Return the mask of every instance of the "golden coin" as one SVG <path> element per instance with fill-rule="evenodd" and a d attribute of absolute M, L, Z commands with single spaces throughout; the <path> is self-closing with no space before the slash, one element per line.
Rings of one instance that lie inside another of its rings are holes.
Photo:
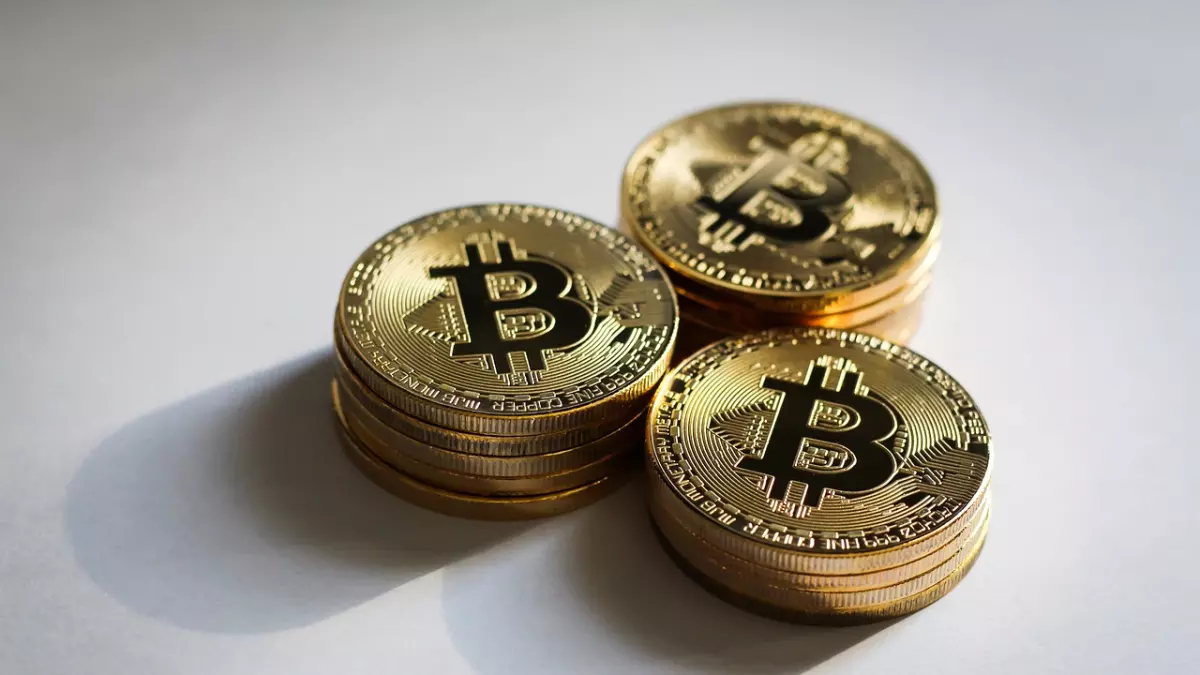
<path fill-rule="evenodd" d="M 874 622 L 907 615 L 929 606 L 946 595 L 957 586 L 974 565 L 986 541 L 986 534 L 979 542 L 963 564 L 946 577 L 924 590 L 896 601 L 845 609 L 826 608 L 806 609 L 781 605 L 772 598 L 766 600 L 745 595 L 700 572 L 683 556 L 672 548 L 656 525 L 655 530 L 664 549 L 680 569 L 707 590 L 723 600 L 748 611 L 786 621 L 822 625 L 850 625 Z"/>
<path fill-rule="evenodd" d="M 685 360 L 668 376 L 655 395 L 647 431 L 652 490 L 661 490 L 662 507 L 717 547 L 737 557 L 769 567 L 807 574 L 864 573 L 899 565 L 935 550 L 954 537 L 980 507 L 990 478 L 990 437 L 985 423 L 969 394 L 942 369 L 909 349 L 866 334 L 820 328 L 771 330 L 719 342 Z"/>
<path fill-rule="evenodd" d="M 333 404 L 339 419 L 364 446 L 377 457 L 393 467 L 421 481 L 446 490 L 482 495 L 534 495 L 571 489 L 630 468 L 636 463 L 640 426 L 634 421 L 623 432 L 617 443 L 609 443 L 606 454 L 592 461 L 579 463 L 568 469 L 552 472 L 533 472 L 521 475 L 488 475 L 471 472 L 475 465 L 466 461 L 451 469 L 424 460 L 433 458 L 443 461 L 448 453 L 470 459 L 469 455 L 441 450 L 397 433 L 367 415 L 361 407 L 356 407 L 351 396 L 342 396 L 342 391 L 336 380 L 333 389 Z M 510 458 L 483 458 L 504 461 Z M 522 461 L 533 458 L 515 458 Z"/>
<path fill-rule="evenodd" d="M 980 510 L 955 537 L 940 548 L 921 557 L 897 566 L 862 574 L 812 575 L 772 569 L 733 556 L 708 543 L 699 533 L 693 532 L 652 501 L 651 510 L 656 525 L 673 548 L 700 568 L 719 578 L 729 574 L 775 586 L 808 591 L 833 592 L 848 590 L 862 591 L 887 587 L 929 572 L 953 559 L 979 537 L 990 514 L 990 495 Z"/>
<path fill-rule="evenodd" d="M 427 423 L 393 407 L 373 392 L 350 368 L 343 353 L 342 341 L 335 336 L 336 376 L 348 398 L 366 409 L 367 414 L 399 433 L 432 446 L 431 452 L 445 450 L 449 452 L 441 463 L 435 457 L 428 460 L 449 470 L 463 469 L 468 473 L 479 473 L 483 475 L 527 475 L 557 471 L 587 463 L 609 453 L 602 443 L 595 443 L 628 421 L 618 417 L 585 427 L 572 428 L 536 436 L 499 436 L 465 433 Z M 488 473 L 488 465 L 506 473 Z M 488 457 L 495 457 L 496 461 L 489 463 Z M 466 468 L 468 463 L 479 471 Z M 525 456 L 533 456 L 528 460 L 521 460 Z"/>
<path fill-rule="evenodd" d="M 807 313 L 832 313 L 874 302 L 898 290 L 928 254 L 938 236 L 938 209 L 933 183 L 914 154 L 885 133 L 848 115 L 811 105 L 763 102 L 739 104 L 705 110 L 672 122 L 650 136 L 633 153 L 622 176 L 621 223 L 673 271 L 705 287 L 752 296 L 767 304 Z"/>
<path fill-rule="evenodd" d="M 413 478 L 395 469 L 374 455 L 339 422 L 339 435 L 348 457 L 370 480 L 389 492 L 420 507 L 458 517 L 482 520 L 522 520 L 544 517 L 568 512 L 589 504 L 610 493 L 622 484 L 623 474 L 606 477 L 577 488 L 543 495 L 530 496 L 494 497 L 463 494 L 440 489 Z"/>
<path fill-rule="evenodd" d="M 630 240 L 614 230 L 574 214 L 536 206 L 493 204 L 448 210 L 419 218 L 388 233 L 361 255 L 344 281 L 338 308 L 347 359 L 357 375 L 390 405 L 434 425 L 477 434 L 533 436 L 630 416 L 665 372 L 677 329 L 677 305 L 662 267 Z"/>

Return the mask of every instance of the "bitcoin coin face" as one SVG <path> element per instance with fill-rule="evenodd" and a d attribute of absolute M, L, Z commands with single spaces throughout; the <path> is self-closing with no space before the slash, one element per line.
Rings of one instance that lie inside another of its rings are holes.
<path fill-rule="evenodd" d="M 434 424 L 479 433 L 530 435 L 561 428 L 566 422 L 587 423 L 607 404 L 634 404 L 647 394 L 664 372 L 678 324 L 675 297 L 658 264 L 620 233 L 574 214 L 535 206 L 499 204 L 464 208 L 435 213 L 399 227 L 381 238 L 359 258 L 344 282 L 338 312 L 347 360 L 363 380 L 395 407 Z"/>
<path fill-rule="evenodd" d="M 938 544 L 977 511 L 989 479 L 990 439 L 987 426 L 968 393 L 945 372 L 913 351 L 868 335 L 831 329 L 809 328 L 765 332 L 720 342 L 692 356 L 668 376 L 655 397 L 648 426 L 651 463 L 663 488 L 675 496 L 666 504 L 679 519 L 715 534 L 708 539 L 733 555 L 807 573 L 843 573 L 835 559 L 844 558 L 856 572 L 893 565 L 887 556 L 913 546 Z"/>
<path fill-rule="evenodd" d="M 625 170 L 622 191 L 623 225 L 680 275 L 722 291 L 734 291 L 812 313 L 831 312 L 873 301 L 894 291 L 920 263 L 936 239 L 937 206 L 933 183 L 917 159 L 905 148 L 883 132 L 844 114 L 810 105 L 779 103 L 750 103 L 707 110 L 676 121 L 655 133 L 636 149 Z"/>

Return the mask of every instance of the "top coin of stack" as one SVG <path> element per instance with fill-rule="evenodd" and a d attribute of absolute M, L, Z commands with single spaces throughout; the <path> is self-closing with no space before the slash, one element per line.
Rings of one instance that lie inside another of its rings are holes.
<path fill-rule="evenodd" d="M 863 622 L 907 614 L 931 603 L 952 590 L 974 563 L 986 536 L 990 514 L 991 441 L 986 424 L 968 393 L 944 371 L 911 350 L 873 336 L 827 328 L 793 328 L 767 331 L 720 341 L 692 355 L 667 376 L 654 399 L 647 431 L 652 516 L 668 552 L 692 576 L 725 599 L 777 617 L 816 623 Z"/>
<path fill-rule="evenodd" d="M 621 225 L 667 267 L 678 294 L 682 317 L 679 357 L 719 337 L 780 326 L 822 326 L 866 331 L 902 344 L 910 338 L 919 320 L 919 307 L 938 253 L 939 220 L 934 184 L 914 154 L 885 133 L 845 114 L 810 105 L 787 103 L 744 103 L 705 110 L 669 123 L 638 146 L 625 167 L 621 193 Z"/>
<path fill-rule="evenodd" d="M 333 387 L 334 405 L 351 459 L 380 485 L 416 503 L 455 515 L 491 519 L 535 517 L 569 510 L 603 495 L 638 457 L 648 398 L 667 367 L 677 331 L 677 303 L 661 267 L 622 234 L 577 215 L 538 206 L 494 204 L 453 209 L 425 216 L 393 230 L 370 246 L 352 267 L 343 285 L 335 317 L 335 345 L 339 363 Z"/>

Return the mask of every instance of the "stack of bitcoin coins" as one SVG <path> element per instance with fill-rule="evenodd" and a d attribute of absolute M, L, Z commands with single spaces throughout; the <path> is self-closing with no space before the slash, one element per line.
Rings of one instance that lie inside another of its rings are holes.
<path fill-rule="evenodd" d="M 914 155 L 887 134 L 845 114 L 809 105 L 785 103 L 748 103 L 709 109 L 669 123 L 638 146 L 625 167 L 622 184 L 621 225 L 667 267 L 678 294 L 682 319 L 677 356 L 681 357 L 716 339 L 774 327 L 823 326 L 868 332 L 902 344 L 910 339 L 920 320 L 920 307 L 938 252 L 939 220 L 933 182 Z"/>
<path fill-rule="evenodd" d="M 950 592 L 970 569 L 984 543 L 990 516 L 990 439 L 985 422 L 968 393 L 942 369 L 909 349 L 867 334 L 824 328 L 787 328 L 726 339 L 698 351 L 667 375 L 653 402 L 647 432 L 652 517 L 667 551 L 686 572 L 726 600 L 775 617 L 815 623 L 856 623 L 893 617 L 916 611 Z"/>
<path fill-rule="evenodd" d="M 559 513 L 585 504 L 608 492 L 641 458 L 647 403 L 668 365 L 678 326 L 676 299 L 660 265 L 621 233 L 574 214 L 533 205 L 495 204 L 447 210 L 414 220 L 381 237 L 360 256 L 343 283 L 335 318 L 336 373 L 332 400 L 350 459 L 379 485 L 417 504 L 449 514 L 484 519 L 518 519 Z"/>

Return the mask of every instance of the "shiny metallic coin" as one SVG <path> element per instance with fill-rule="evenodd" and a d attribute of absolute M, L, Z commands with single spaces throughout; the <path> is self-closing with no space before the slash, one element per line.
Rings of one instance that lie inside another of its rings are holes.
<path fill-rule="evenodd" d="M 865 334 L 818 328 L 767 331 L 716 343 L 687 359 L 668 376 L 656 394 L 647 431 L 652 490 L 671 515 L 714 546 L 734 556 L 766 567 L 806 574 L 859 574 L 894 567 L 935 551 L 954 538 L 981 507 L 990 476 L 990 438 L 984 420 L 967 392 L 939 367 L 904 347 Z"/>
<path fill-rule="evenodd" d="M 621 224 L 672 271 L 711 291 L 749 299 L 760 309 L 809 314 L 836 313 L 873 303 L 899 290 L 922 267 L 939 236 L 937 199 L 931 179 L 913 154 L 886 133 L 848 115 L 808 104 L 764 102 L 736 104 L 705 110 L 671 122 L 638 145 L 625 168 L 621 193 Z"/>
<path fill-rule="evenodd" d="M 516 204 L 493 204 L 448 210 L 421 217 L 388 233 L 362 254 L 345 279 L 337 308 L 348 364 L 367 386 L 395 408 L 433 425 L 470 433 L 503 436 L 535 436 L 632 417 L 666 370 L 675 337 L 678 313 L 674 294 L 660 265 L 623 235 L 594 221 L 560 210 Z"/>

